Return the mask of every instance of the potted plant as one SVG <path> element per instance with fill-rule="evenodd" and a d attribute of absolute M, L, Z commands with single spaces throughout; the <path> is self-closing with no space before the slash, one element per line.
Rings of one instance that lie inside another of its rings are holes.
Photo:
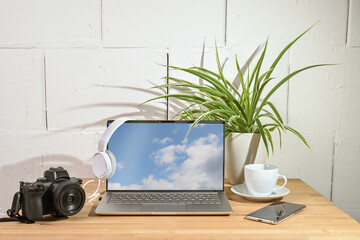
<path fill-rule="evenodd" d="M 269 101 L 271 96 L 285 83 L 294 76 L 303 71 L 311 68 L 328 65 L 324 64 L 313 65 L 294 71 L 280 80 L 269 92 L 265 94 L 264 90 L 268 83 L 277 80 L 272 77 L 273 72 L 282 57 L 293 44 L 307 32 L 312 28 L 309 28 L 285 47 L 273 62 L 269 69 L 262 71 L 261 69 L 267 48 L 268 42 L 267 40 L 263 50 L 252 71 L 248 70 L 247 76 L 244 76 L 236 57 L 236 62 L 237 76 L 233 82 L 228 81 L 225 77 L 220 62 L 217 47 L 216 51 L 217 73 L 202 67 L 196 67 L 184 68 L 173 66 L 166 66 L 172 69 L 178 70 L 196 76 L 202 80 L 199 84 L 189 81 L 172 77 L 167 77 L 170 83 L 156 86 L 154 88 L 173 87 L 181 91 L 177 93 L 166 94 L 149 100 L 146 102 L 161 98 L 174 98 L 191 104 L 187 107 L 181 109 L 177 115 L 181 120 L 195 120 L 189 131 L 201 120 L 221 120 L 225 122 L 226 148 L 225 160 L 228 177 L 231 184 L 240 184 L 243 180 L 243 168 L 245 164 L 254 162 L 257 152 L 260 140 L 262 140 L 268 156 L 270 151 L 274 151 L 272 132 L 277 131 L 280 136 L 280 146 L 281 144 L 281 133 L 289 131 L 299 137 L 306 146 L 310 148 L 305 138 L 296 130 L 285 124 L 281 116 L 275 106 Z"/>

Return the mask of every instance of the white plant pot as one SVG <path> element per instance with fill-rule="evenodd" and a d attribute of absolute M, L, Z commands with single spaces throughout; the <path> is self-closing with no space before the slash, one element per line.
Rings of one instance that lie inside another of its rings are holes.
<path fill-rule="evenodd" d="M 226 137 L 225 144 L 225 166 L 229 182 L 233 185 L 241 184 L 244 183 L 244 166 L 248 164 L 259 163 L 265 163 L 266 157 L 266 150 L 262 141 L 260 134 L 254 133 L 231 133 Z"/>

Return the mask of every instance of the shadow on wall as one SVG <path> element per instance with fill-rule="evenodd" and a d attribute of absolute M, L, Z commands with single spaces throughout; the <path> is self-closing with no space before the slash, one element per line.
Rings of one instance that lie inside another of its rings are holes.
<path fill-rule="evenodd" d="M 124 102 L 120 103 L 103 103 L 87 104 L 71 107 L 64 109 L 67 111 L 80 111 L 83 109 L 92 109 L 102 107 L 107 108 L 111 107 L 126 108 L 130 108 L 134 111 L 111 115 L 93 122 L 84 123 L 68 127 L 61 129 L 53 130 L 50 132 L 57 132 L 70 131 L 87 128 L 98 127 L 104 127 L 107 121 L 107 120 L 120 118 L 121 117 L 126 117 L 136 119 L 146 119 L 150 120 L 157 119 L 166 119 L 167 117 L 166 111 L 167 107 L 167 103 L 165 102 L 155 103 L 159 106 L 163 105 L 164 107 L 159 108 L 149 105 L 144 104 L 128 103 Z M 157 92 L 152 90 L 134 87 L 123 86 L 109 85 L 102 85 L 96 84 L 92 86 L 106 88 L 117 88 L 129 90 L 134 91 L 134 93 L 146 93 L 152 95 L 153 98 L 161 96 L 162 94 Z M 181 108 L 187 107 L 179 101 L 175 100 L 171 100 L 176 104 L 169 104 L 169 108 L 174 108 L 178 109 Z M 164 90 L 163 94 L 165 94 Z"/>
<path fill-rule="evenodd" d="M 7 209 L 11 207 L 12 200 L 15 192 L 19 191 L 19 182 L 21 181 L 34 182 L 38 178 L 43 176 L 44 171 L 52 167 L 56 167 L 61 166 L 65 168 L 69 173 L 70 177 L 93 176 L 92 170 L 90 164 L 87 163 L 90 161 L 82 161 L 79 159 L 72 156 L 66 155 L 44 155 L 37 157 L 32 158 L 13 164 L 5 165 L 0 168 L 0 179 L 1 183 L 0 192 L 0 210 Z"/>
<path fill-rule="evenodd" d="M 88 128 L 97 127 L 105 127 L 107 120 L 113 120 L 121 117 L 125 117 L 137 119 L 146 119 L 150 120 L 155 119 L 154 115 L 159 116 L 163 119 L 166 119 L 166 114 L 163 113 L 166 111 L 156 110 L 154 111 L 153 107 L 147 106 L 140 109 L 137 104 L 125 103 L 105 103 L 103 104 L 95 104 L 83 105 L 66 109 L 71 110 L 78 111 L 82 109 L 99 107 L 100 106 L 108 107 L 108 106 L 131 107 L 137 108 L 140 110 L 137 112 L 129 112 L 108 116 L 99 120 L 93 122 L 83 123 L 60 129 L 56 130 L 51 130 L 51 132 L 56 132 L 71 131 Z"/>

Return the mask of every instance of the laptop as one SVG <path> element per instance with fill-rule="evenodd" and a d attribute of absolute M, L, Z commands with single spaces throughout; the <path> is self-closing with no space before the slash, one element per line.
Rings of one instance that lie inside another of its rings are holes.
<path fill-rule="evenodd" d="M 100 215 L 230 215 L 233 211 L 224 192 L 224 121 L 201 121 L 187 134 L 193 121 L 162 121 L 132 120 L 126 122 L 118 128 L 112 136 L 107 147 L 116 157 L 116 170 L 114 175 L 106 181 L 106 191 L 95 212 Z"/>

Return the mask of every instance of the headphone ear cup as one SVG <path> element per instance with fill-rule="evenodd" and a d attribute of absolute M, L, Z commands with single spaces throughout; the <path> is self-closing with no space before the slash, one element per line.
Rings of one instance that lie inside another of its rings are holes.
<path fill-rule="evenodd" d="M 100 178 L 105 179 L 109 178 L 113 170 L 112 163 L 113 160 L 111 158 L 107 152 L 99 152 L 94 155 L 93 160 L 92 166 L 94 174 L 97 178 Z"/>
<path fill-rule="evenodd" d="M 116 158 L 114 154 L 111 151 L 107 150 L 106 149 L 106 153 L 109 155 L 111 162 L 111 166 L 108 170 L 110 171 L 110 174 L 108 178 L 112 177 L 114 174 L 116 170 Z"/>

